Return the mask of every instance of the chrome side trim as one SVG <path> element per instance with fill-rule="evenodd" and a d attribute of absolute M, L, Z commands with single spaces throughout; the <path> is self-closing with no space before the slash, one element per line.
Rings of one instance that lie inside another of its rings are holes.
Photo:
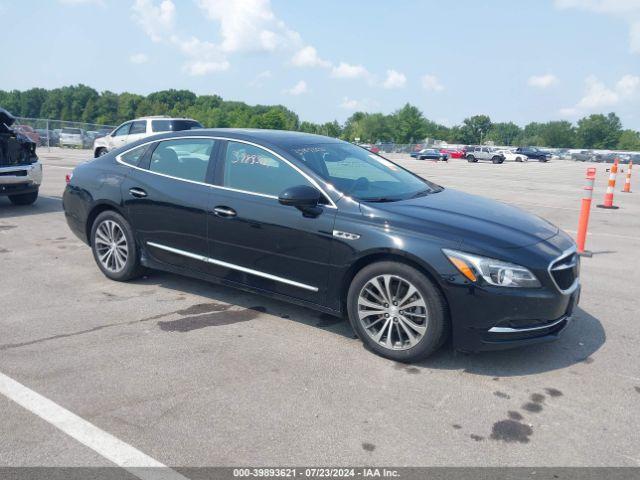
<path fill-rule="evenodd" d="M 561 322 L 570 320 L 570 317 L 565 316 L 549 324 L 541 326 L 525 328 L 498 327 L 493 327 L 487 331 L 493 333 L 523 333 L 541 330 L 553 327 L 561 323 Z"/>
<path fill-rule="evenodd" d="M 122 156 L 137 148 L 154 143 L 165 141 L 192 139 L 205 139 L 231 141 L 251 145 L 264 150 L 287 164 L 299 173 L 320 191 L 329 203 L 325 207 L 337 209 L 336 204 L 321 186 L 311 177 L 294 164 L 270 149 L 259 144 L 244 140 L 217 136 L 193 135 L 195 136 L 185 136 L 157 139 L 140 144 L 127 150 L 116 156 L 116 161 L 125 166 L 151 174 L 186 182 L 224 190 L 253 195 L 267 198 L 278 199 L 276 196 L 215 185 L 181 178 L 152 171 L 128 164 L 121 159 Z"/>
<path fill-rule="evenodd" d="M 558 270 L 566 268 L 570 268 L 565 264 L 557 265 L 561 268 L 552 268 L 553 265 L 561 260 L 566 257 L 577 253 L 577 248 L 574 244 L 574 246 L 570 248 L 563 252 L 560 256 L 555 259 L 551 261 L 547 269 L 549 275 L 553 283 L 558 290 L 560 292 L 565 295 L 570 295 L 575 291 L 579 284 L 579 277 L 576 277 L 573 283 L 570 287 L 565 290 L 561 289 L 557 283 L 552 273 L 553 270 Z"/>
<path fill-rule="evenodd" d="M 360 236 L 361 235 L 348 232 L 336 230 L 332 230 L 334 231 L 332 233 L 334 237 L 341 238 L 347 240 L 356 240 L 360 238 Z"/>
<path fill-rule="evenodd" d="M 150 246 L 176 254 L 208 263 L 239 271 L 286 284 L 303 289 L 315 292 L 319 291 L 317 287 L 312 286 L 267 273 L 251 269 L 234 264 L 189 252 L 153 242 L 145 242 Z"/>

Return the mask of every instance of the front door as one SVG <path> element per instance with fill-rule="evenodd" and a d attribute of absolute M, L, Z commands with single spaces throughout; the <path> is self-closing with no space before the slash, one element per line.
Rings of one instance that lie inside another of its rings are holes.
<path fill-rule="evenodd" d="M 109 150 L 113 150 L 119 148 L 123 146 L 127 143 L 128 137 L 132 122 L 127 122 L 119 127 L 114 131 L 110 135 L 108 139 L 109 143 Z"/>
<path fill-rule="evenodd" d="M 211 274 L 256 288 L 316 303 L 323 303 L 326 293 L 333 226 L 337 209 L 323 204 L 317 216 L 307 217 L 297 208 L 281 205 L 278 201 L 278 195 L 286 188 L 298 185 L 312 185 L 309 179 L 277 155 L 260 147 L 236 141 L 229 141 L 221 148 L 215 181 L 219 188 L 213 188 L 208 216 L 211 264 Z"/>
<path fill-rule="evenodd" d="M 211 173 L 209 169 L 215 153 L 216 141 L 211 138 L 189 138 L 164 140 L 151 145 L 139 164 L 131 169 L 122 186 L 122 193 L 131 223 L 136 226 L 136 239 L 154 259 L 176 266 L 205 271 L 208 254 L 207 225 L 207 214 L 212 188 L 206 183 Z"/>

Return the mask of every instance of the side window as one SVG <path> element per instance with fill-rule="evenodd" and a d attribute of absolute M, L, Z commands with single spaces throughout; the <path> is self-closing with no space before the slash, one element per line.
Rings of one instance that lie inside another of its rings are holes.
<path fill-rule="evenodd" d="M 129 133 L 130 135 L 139 134 L 145 134 L 146 132 L 146 122 L 147 121 L 144 120 L 140 121 L 136 121 L 132 122 L 131 127 Z"/>
<path fill-rule="evenodd" d="M 132 166 L 138 166 L 140 159 L 143 157 L 149 146 L 150 145 L 145 145 L 138 147 L 125 153 L 120 156 L 120 160 L 125 163 Z"/>
<path fill-rule="evenodd" d="M 273 196 L 277 196 L 287 188 L 298 185 L 312 185 L 305 177 L 288 164 L 261 148 L 246 144 L 229 141 L 224 161 L 223 172 L 223 186 L 243 191 Z"/>
<path fill-rule="evenodd" d="M 124 124 L 115 130 L 112 136 L 119 136 L 128 135 L 131 126 L 131 122 Z"/>
<path fill-rule="evenodd" d="M 150 171 L 186 180 L 201 182 L 205 182 L 207 170 L 211 153 L 215 143 L 214 139 L 195 139 L 188 139 L 170 140 L 159 142 L 151 157 L 149 169 Z"/>

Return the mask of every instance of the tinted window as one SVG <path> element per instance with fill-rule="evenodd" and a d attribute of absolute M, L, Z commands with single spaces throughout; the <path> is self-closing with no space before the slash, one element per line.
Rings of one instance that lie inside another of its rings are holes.
<path fill-rule="evenodd" d="M 144 121 L 134 121 L 131 125 L 131 127 L 129 133 L 131 135 L 138 134 L 142 134 L 146 133 L 146 121 L 142 120 Z"/>
<path fill-rule="evenodd" d="M 120 160 L 125 163 L 133 166 L 137 166 L 140 160 L 146 151 L 149 145 L 143 145 L 121 155 Z"/>
<path fill-rule="evenodd" d="M 195 121 L 191 120 L 152 120 L 152 132 L 180 131 L 199 128 L 203 128 L 201 124 Z"/>
<path fill-rule="evenodd" d="M 223 186 L 244 191 L 274 196 L 278 196 L 286 188 L 299 185 L 312 185 L 305 177 L 289 165 L 263 149 L 251 145 L 229 141 L 224 161 Z"/>
<path fill-rule="evenodd" d="M 81 135 L 81 129 L 69 128 L 63 128 L 61 131 L 62 134 L 66 134 Z"/>
<path fill-rule="evenodd" d="M 117 136 L 128 135 L 130 127 L 131 127 L 131 123 L 126 123 L 121 126 L 114 131 L 113 136 Z"/>
<path fill-rule="evenodd" d="M 317 144 L 292 148 L 290 152 L 310 169 L 344 193 L 362 201 L 387 201 L 398 200 L 420 194 L 438 191 L 438 187 L 412 174 L 384 158 L 347 143 L 331 143 L 329 144 Z"/>
<path fill-rule="evenodd" d="M 171 140 L 160 142 L 152 153 L 149 169 L 154 172 L 182 179 L 200 182 L 205 182 L 209 160 L 214 144 L 214 140 L 210 139 L 195 139 L 189 139 Z"/>

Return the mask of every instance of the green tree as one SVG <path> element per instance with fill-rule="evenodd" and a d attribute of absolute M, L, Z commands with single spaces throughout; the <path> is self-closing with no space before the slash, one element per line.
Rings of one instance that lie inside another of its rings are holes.
<path fill-rule="evenodd" d="M 475 115 L 464 120 L 460 130 L 463 143 L 474 144 L 479 144 L 487 139 L 487 135 L 492 125 L 492 123 L 488 115 Z"/>
<path fill-rule="evenodd" d="M 628 129 L 622 132 L 619 138 L 617 148 L 621 150 L 632 151 L 640 151 L 640 132 Z"/>
<path fill-rule="evenodd" d="M 578 121 L 578 126 L 576 130 L 576 137 L 581 148 L 610 149 L 617 147 L 622 131 L 622 125 L 620 120 L 614 112 L 607 115 L 599 114 L 593 114 Z"/>
<path fill-rule="evenodd" d="M 498 145 L 513 145 L 515 140 L 518 138 L 522 131 L 522 130 L 519 126 L 512 122 L 500 122 L 492 124 L 486 136 L 487 139 L 492 141 Z"/>
<path fill-rule="evenodd" d="M 393 127 L 393 140 L 397 143 L 414 143 L 422 141 L 426 136 L 426 122 L 421 111 L 408 103 L 392 115 L 391 124 Z"/>

